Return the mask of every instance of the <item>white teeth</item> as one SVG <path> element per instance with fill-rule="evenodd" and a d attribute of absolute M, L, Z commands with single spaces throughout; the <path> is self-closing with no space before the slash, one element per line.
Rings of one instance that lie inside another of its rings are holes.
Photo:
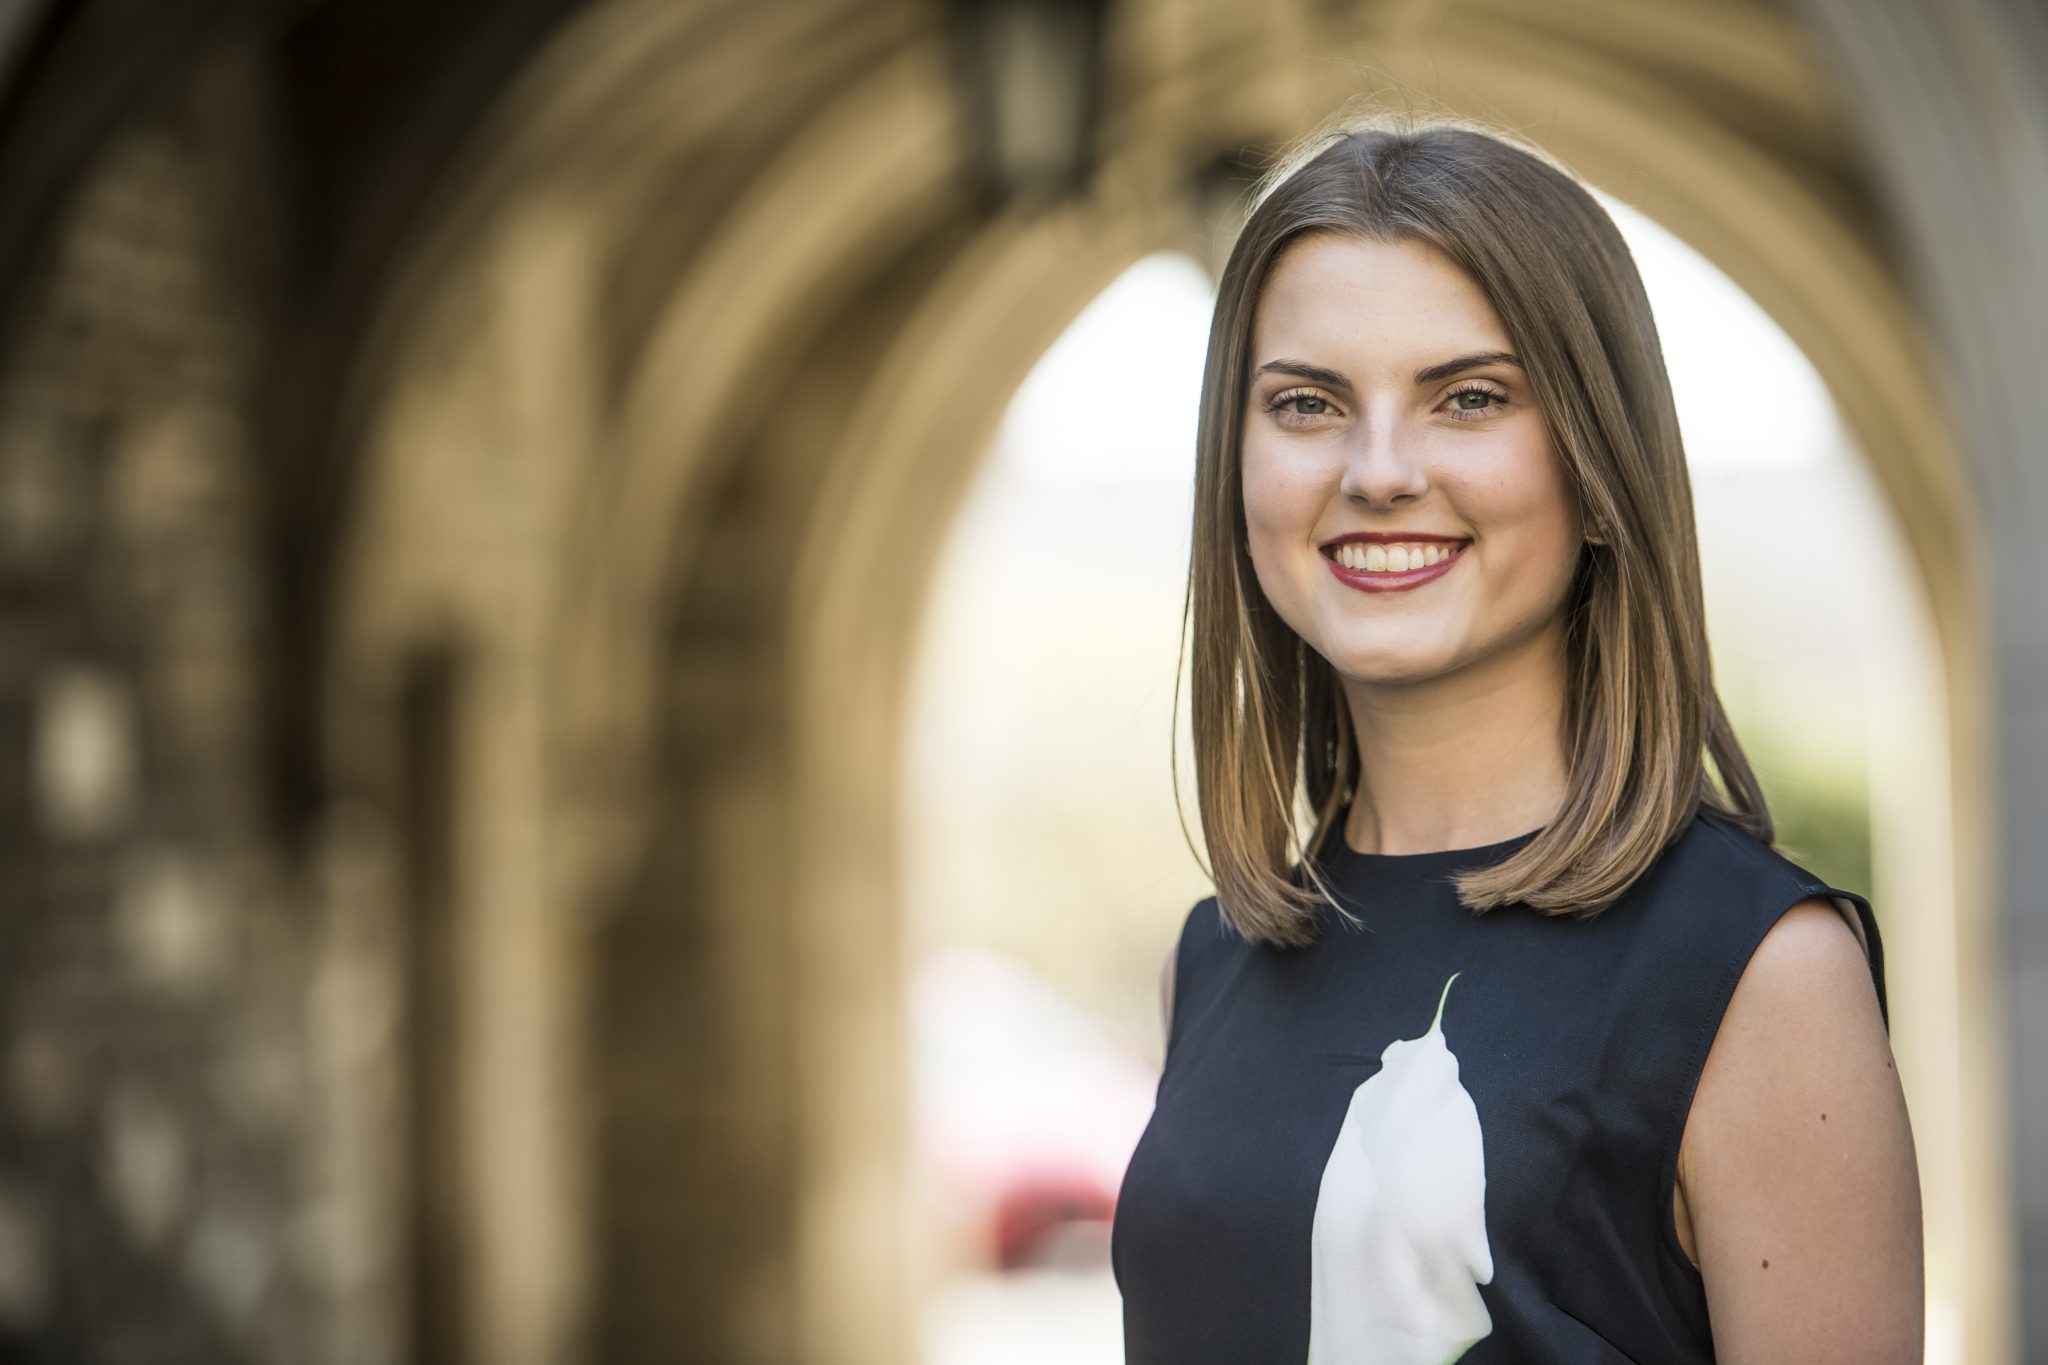
<path fill-rule="evenodd" d="M 1453 557 L 1461 547 L 1430 542 L 1401 545 L 1389 545 L 1377 543 L 1347 542 L 1336 547 L 1333 556 L 1342 566 L 1353 571 L 1374 572 L 1404 572 L 1435 565 Z"/>

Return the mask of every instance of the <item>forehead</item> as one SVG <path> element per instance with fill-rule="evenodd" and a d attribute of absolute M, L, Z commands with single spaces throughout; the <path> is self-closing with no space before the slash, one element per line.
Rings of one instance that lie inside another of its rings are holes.
<path fill-rule="evenodd" d="M 1429 243 L 1412 240 L 1384 243 L 1318 232 L 1291 243 L 1270 269 L 1254 318 L 1252 365 L 1283 357 L 1357 368 L 1408 368 L 1455 353 L 1479 349 L 1512 349 L 1496 313 L 1478 284 L 1444 252 Z"/>

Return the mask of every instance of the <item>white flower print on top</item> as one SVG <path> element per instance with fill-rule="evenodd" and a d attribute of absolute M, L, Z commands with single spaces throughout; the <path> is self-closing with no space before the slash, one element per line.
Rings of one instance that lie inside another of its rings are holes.
<path fill-rule="evenodd" d="M 1476 1286 L 1492 1282 L 1493 1264 L 1484 1218 L 1485 1161 L 1476 1105 L 1460 1083 L 1458 1061 L 1446 1045 L 1441 1026 L 1453 974 L 1444 987 L 1435 1019 L 1422 1038 L 1393 1041 L 1382 1054 L 1380 1069 L 1356 1088 L 1324 1169 L 1313 1221 L 1310 1365 L 1448 1365 L 1492 1331 L 1491 1318 Z"/>

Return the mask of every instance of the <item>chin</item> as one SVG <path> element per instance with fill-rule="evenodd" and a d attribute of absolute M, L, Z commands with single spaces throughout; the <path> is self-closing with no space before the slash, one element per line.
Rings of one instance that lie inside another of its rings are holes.
<path fill-rule="evenodd" d="M 1450 672 L 1453 661 L 1434 650 L 1409 650 L 1397 648 L 1355 646 L 1326 655 L 1339 675 L 1359 683 L 1394 686 L 1426 682 Z"/>

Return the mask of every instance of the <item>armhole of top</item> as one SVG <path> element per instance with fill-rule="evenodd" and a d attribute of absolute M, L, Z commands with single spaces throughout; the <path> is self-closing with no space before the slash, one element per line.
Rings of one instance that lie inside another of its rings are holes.
<path fill-rule="evenodd" d="M 1881 1020 L 1889 1037 L 1889 1019 L 1882 944 L 1873 909 L 1865 896 L 1824 885 L 1809 887 L 1809 894 L 1826 899 L 1833 904 L 1849 925 L 1863 950 L 1879 1005 Z"/>
<path fill-rule="evenodd" d="M 1853 906 L 1845 898 L 1838 894 L 1834 894 L 1827 897 L 1846 922 L 1854 934 L 1867 960 L 1870 955 L 1869 941 L 1859 915 Z"/>
<path fill-rule="evenodd" d="M 1161 977 L 1158 987 L 1160 995 L 1162 1038 L 1162 1061 L 1166 1054 L 1170 1053 L 1173 1035 L 1173 1020 L 1177 1010 L 1178 1001 L 1180 940 L 1177 939 L 1162 964 Z"/>
<path fill-rule="evenodd" d="M 1763 939 L 1793 907 L 1813 898 L 1826 899 L 1848 920 L 1869 964 L 1882 1018 L 1889 1033 L 1888 1011 L 1885 997 L 1882 946 L 1871 907 L 1862 895 L 1815 883 L 1797 883 L 1773 913 L 1763 920 L 1754 939 L 1725 972 L 1710 997 L 1711 1005 L 1685 1050 L 1685 1082 L 1674 1112 L 1666 1118 L 1665 1151 L 1661 1162 L 1657 1212 L 1658 1238 L 1669 1260 L 1687 1280 L 1705 1292 L 1700 1269 L 1687 1257 L 1679 1241 L 1673 1208 L 1683 1137 L 1704 1068 L 1733 995 Z"/>
<path fill-rule="evenodd" d="M 1167 1025 L 1161 1064 L 1173 1054 L 1175 1044 L 1181 1033 L 1188 976 L 1187 963 L 1189 939 L 1196 921 L 1201 917 L 1204 907 L 1213 897 L 1203 897 L 1185 915 L 1173 952 L 1172 978 L 1168 986 Z"/>

